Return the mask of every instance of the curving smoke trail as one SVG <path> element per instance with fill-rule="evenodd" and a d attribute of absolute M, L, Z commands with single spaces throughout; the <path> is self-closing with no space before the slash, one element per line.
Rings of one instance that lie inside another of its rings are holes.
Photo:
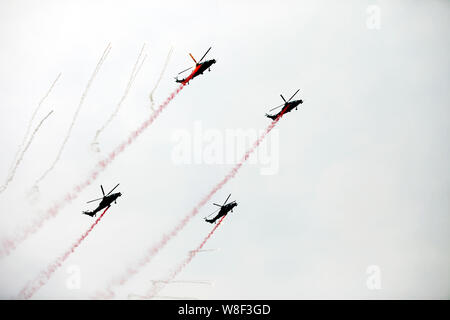
<path fill-rule="evenodd" d="M 6 190 L 7 187 L 14 177 L 17 169 L 23 159 L 24 155 L 28 149 L 32 142 L 36 134 L 44 122 L 53 112 L 53 110 L 52 110 L 42 119 L 31 134 L 30 138 L 20 154 L 18 154 L 17 158 L 14 165 L 11 170 L 5 182 L 1 187 L 0 185 L 0 193 L 1 193 Z"/>
<path fill-rule="evenodd" d="M 153 283 L 153 285 L 147 293 L 146 298 L 150 299 L 156 296 L 164 287 L 168 283 L 174 280 L 177 275 L 188 265 L 211 237 L 223 221 L 225 217 L 224 215 L 203 240 L 198 247 L 194 250 L 190 251 L 188 256 L 169 274 L 165 280 L 157 283 Z"/>
<path fill-rule="evenodd" d="M 105 60 L 111 49 L 111 44 L 109 43 L 105 49 L 93 72 L 83 93 L 81 97 L 77 108 L 73 117 L 70 125 L 66 135 L 60 148 L 55 159 L 49 168 L 36 180 L 35 185 L 35 189 L 37 189 L 38 184 L 52 171 L 59 160 L 67 142 L 71 134 L 73 128 L 76 121 L 81 108 L 92 84 L 102 65 Z"/>
<path fill-rule="evenodd" d="M 141 58 L 145 47 L 145 43 L 141 49 L 132 70 L 131 74 L 124 92 L 120 100 L 115 109 L 100 129 L 98 129 L 93 140 L 91 144 L 95 149 L 94 150 L 98 152 L 100 151 L 97 146 L 98 146 L 98 141 L 99 136 L 112 121 L 117 115 L 123 103 L 127 97 L 130 90 L 133 84 L 135 79 L 139 72 L 147 56 L 145 55 L 141 61 Z M 142 62 L 139 64 L 140 61 Z"/>
<path fill-rule="evenodd" d="M 150 103 L 150 107 L 153 112 L 154 110 L 154 105 L 155 103 L 153 97 L 154 92 L 155 92 L 159 85 L 161 81 L 167 67 L 172 53 L 173 51 L 173 47 L 171 47 L 167 56 L 166 59 L 165 63 L 158 79 L 154 87 L 149 95 Z"/>
<path fill-rule="evenodd" d="M 86 179 L 74 187 L 72 191 L 68 193 L 51 207 L 47 210 L 45 214 L 39 217 L 34 219 L 32 223 L 16 231 L 14 235 L 8 238 L 4 238 L 0 245 L 0 258 L 10 254 L 18 245 L 40 229 L 45 223 L 58 215 L 61 209 L 78 197 L 78 196 L 85 188 L 93 183 L 97 178 L 99 174 L 103 171 L 130 145 L 152 124 L 179 92 L 186 86 L 182 83 L 158 108 L 150 117 L 141 124 L 139 128 L 131 133 L 128 138 L 118 146 L 104 159 L 98 162 L 97 164 Z"/>
<path fill-rule="evenodd" d="M 102 299 L 109 299 L 115 297 L 114 288 L 117 287 L 122 286 L 126 283 L 146 265 L 150 262 L 157 253 L 187 225 L 190 220 L 198 214 L 200 210 L 212 197 L 220 189 L 231 179 L 235 176 L 243 165 L 275 126 L 284 113 L 284 109 L 275 120 L 274 119 L 265 130 L 247 151 L 242 158 L 230 171 L 184 218 L 168 233 L 164 234 L 160 240 L 153 246 L 147 249 L 143 257 L 133 266 L 127 268 L 123 274 L 115 278 L 113 278 L 105 290 L 105 292 L 99 292 L 96 297 Z"/>
<path fill-rule="evenodd" d="M 18 148 L 16 152 L 12 163 L 8 172 L 8 176 L 10 176 L 13 169 L 17 161 L 17 159 L 21 151 L 22 150 L 29 135 L 33 121 L 35 117 L 41 106 L 51 92 L 53 88 L 59 79 L 61 75 L 61 73 L 59 73 L 44 96 L 42 97 L 37 106 L 33 112 L 31 117 L 28 123 L 26 131 L 21 143 Z"/>
<path fill-rule="evenodd" d="M 99 222 L 110 207 L 107 207 L 103 212 L 82 236 L 75 242 L 72 245 L 64 254 L 59 257 L 44 270 L 33 280 L 27 283 L 25 287 L 20 291 L 19 296 L 20 299 L 29 299 L 43 286 L 49 281 L 51 277 L 55 272 L 67 259 L 77 248 L 90 233 Z"/>

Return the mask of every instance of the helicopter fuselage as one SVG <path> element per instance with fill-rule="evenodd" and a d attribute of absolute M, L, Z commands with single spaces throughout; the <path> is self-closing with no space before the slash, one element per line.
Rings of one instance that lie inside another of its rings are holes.
<path fill-rule="evenodd" d="M 114 202 L 122 195 L 119 191 L 118 193 L 114 193 L 110 195 L 106 196 L 103 197 L 103 198 L 96 209 L 90 212 L 88 211 L 84 211 L 83 213 L 88 215 L 91 216 L 95 216 L 97 212 L 98 212 L 108 207 Z"/>
<path fill-rule="evenodd" d="M 284 114 L 289 112 L 293 110 L 293 109 L 297 109 L 298 105 L 302 104 L 304 102 L 301 100 L 296 100 L 286 103 L 282 110 L 277 114 L 277 116 L 282 113 Z"/>
<path fill-rule="evenodd" d="M 99 210 L 103 210 L 102 209 L 107 207 L 110 206 L 113 202 L 117 200 L 117 198 L 121 196 L 121 194 L 119 191 L 118 193 L 114 193 L 108 196 L 105 196 L 101 201 L 99 205 Z"/>
<path fill-rule="evenodd" d="M 204 62 L 197 64 L 194 70 L 193 71 L 187 78 L 183 79 L 176 79 L 176 82 L 184 84 L 186 84 L 191 80 L 199 75 L 203 74 L 204 72 L 205 71 L 209 69 L 216 61 L 215 59 L 211 59 L 213 60 L 208 60 Z"/>
<path fill-rule="evenodd" d="M 293 109 L 297 109 L 298 105 L 302 104 L 304 102 L 301 100 L 293 100 L 295 101 L 288 102 L 284 105 L 281 111 L 274 115 L 266 115 L 267 117 L 272 119 L 273 120 L 274 120 L 280 116 L 281 114 L 281 116 L 287 113 L 292 111 Z"/>
<path fill-rule="evenodd" d="M 216 222 L 217 220 L 226 215 L 231 211 L 233 210 L 233 208 L 237 206 L 237 202 L 233 201 L 221 207 L 221 208 L 218 214 L 214 218 L 210 219 L 205 219 L 207 222 L 212 223 Z"/>

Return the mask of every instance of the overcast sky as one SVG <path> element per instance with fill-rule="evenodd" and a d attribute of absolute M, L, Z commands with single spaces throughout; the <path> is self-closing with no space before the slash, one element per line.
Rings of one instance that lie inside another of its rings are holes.
<path fill-rule="evenodd" d="M 193 64 L 188 53 L 199 59 L 211 45 L 207 58 L 218 62 L 184 88 L 158 119 L 81 195 L 8 257 L 0 260 L 0 298 L 15 298 L 24 285 L 71 245 L 94 221 L 80 211 L 94 208 L 85 202 L 101 196 L 100 183 L 108 190 L 120 182 L 121 198 L 78 249 L 36 294 L 35 298 L 88 299 L 135 260 L 190 211 L 229 171 L 233 164 L 179 161 L 174 155 L 187 141 L 204 151 L 211 136 L 216 146 L 229 134 L 242 130 L 257 134 L 271 122 L 263 114 L 283 102 L 279 94 L 289 97 L 298 89 L 304 105 L 283 117 L 264 143 L 256 162 L 245 164 L 238 173 L 161 253 L 117 294 L 119 298 L 145 293 L 153 280 L 162 278 L 202 241 L 212 227 L 201 219 L 215 209 L 211 202 L 223 202 L 230 192 L 239 205 L 225 220 L 205 247 L 220 250 L 199 253 L 177 280 L 209 280 L 215 285 L 169 284 L 160 296 L 212 299 L 387 298 L 450 298 L 449 140 L 450 2 L 440 1 L 242 1 L 20 1 L 0 1 L 0 184 L 5 180 L 32 113 L 58 74 L 62 75 L 33 122 L 33 128 L 50 110 L 54 110 L 34 139 L 7 190 L 0 194 L 0 234 L 2 239 L 44 212 L 49 206 L 86 177 L 97 161 L 119 144 L 151 114 L 149 95 L 157 80 L 171 47 L 175 48 L 154 98 L 160 104 L 176 87 L 173 76 Z M 61 158 L 35 193 L 29 194 L 32 185 L 54 160 L 97 62 L 109 41 L 113 47 L 88 92 Z M 147 57 L 119 113 L 99 138 L 100 153 L 94 152 L 89 143 L 121 99 L 142 44 Z M 68 286 L 75 269 L 82 283 L 78 289 Z M 235 145 L 231 142 L 224 144 L 225 156 Z M 370 287 L 372 279 L 380 286 Z"/>

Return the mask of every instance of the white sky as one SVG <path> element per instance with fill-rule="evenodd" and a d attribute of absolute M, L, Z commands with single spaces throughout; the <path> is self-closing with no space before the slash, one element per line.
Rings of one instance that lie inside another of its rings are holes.
<path fill-rule="evenodd" d="M 125 139 L 150 114 L 148 96 L 155 83 L 172 44 L 175 50 L 155 98 L 160 103 L 176 88 L 172 76 L 192 64 L 188 52 L 198 58 L 212 45 L 208 58 L 218 60 L 211 70 L 185 87 L 156 122 L 99 177 L 98 181 L 10 256 L 0 261 L 0 298 L 14 298 L 23 287 L 85 231 L 93 220 L 79 213 L 90 208 L 84 202 L 100 196 L 100 182 L 108 190 L 120 181 L 122 196 L 79 249 L 34 297 L 39 298 L 86 299 L 135 260 L 188 212 L 228 171 L 232 165 L 175 164 L 172 159 L 174 133 L 183 130 L 194 133 L 195 122 L 207 130 L 264 129 L 270 121 L 263 114 L 281 102 L 280 93 L 288 97 L 299 88 L 303 106 L 284 117 L 277 126 L 279 171 L 272 175 L 261 175 L 259 164 L 246 164 L 232 181 L 214 196 L 212 202 L 222 202 L 230 192 L 239 205 L 206 246 L 221 250 L 202 253 L 177 277 L 181 280 L 212 280 L 214 285 L 171 284 L 160 295 L 213 299 L 384 298 L 449 298 L 449 234 L 449 106 L 450 2 L 444 1 L 221 1 L 11 1 L 0 1 L 0 142 L 2 150 L 0 177 L 4 179 L 35 107 L 59 72 L 63 75 L 36 118 L 54 110 L 30 148 L 8 189 L 0 195 L 1 239 L 45 210 L 87 175 L 97 160 Z M 167 248 L 119 292 L 119 298 L 126 298 L 128 293 L 142 294 L 150 285 L 150 280 L 162 277 L 198 245 L 211 228 L 200 219 L 215 209 L 209 204 Z M 32 185 L 54 159 L 92 71 L 109 41 L 113 47 L 89 92 L 60 162 L 40 186 L 39 199 L 33 203 L 27 195 Z M 94 154 L 89 147 L 92 137 L 119 102 L 138 53 L 144 42 L 148 56 L 118 116 L 100 137 L 101 154 Z M 368 290 L 366 268 L 376 264 L 381 270 L 381 290 Z M 66 284 L 69 266 L 80 266 L 81 289 L 69 290 Z M 380 8 L 380 30 L 367 28 L 368 6 Z"/>

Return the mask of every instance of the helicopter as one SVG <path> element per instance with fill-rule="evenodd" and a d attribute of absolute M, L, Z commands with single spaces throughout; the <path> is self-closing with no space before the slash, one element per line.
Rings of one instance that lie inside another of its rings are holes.
<path fill-rule="evenodd" d="M 118 183 L 106 196 L 103 188 L 101 184 L 101 188 L 103 196 L 104 197 L 93 200 L 86 202 L 89 203 L 101 200 L 101 201 L 96 209 L 92 211 L 84 211 L 81 213 L 88 215 L 92 217 L 95 217 L 97 213 L 98 212 L 105 208 L 109 208 L 113 202 L 116 203 L 117 198 L 123 195 L 119 192 L 111 194 L 112 191 L 120 185 Z"/>
<path fill-rule="evenodd" d="M 236 201 L 233 201 L 227 204 L 228 199 L 230 198 L 231 194 L 226 198 L 226 199 L 222 206 L 218 204 L 214 203 L 212 204 L 221 208 L 219 209 L 218 209 L 212 213 L 208 216 L 204 218 L 206 222 L 212 223 L 216 223 L 217 220 L 224 216 L 228 214 L 229 211 L 233 212 L 233 208 L 237 206 L 237 205 Z M 210 216 L 216 213 L 218 211 L 219 211 L 217 215 L 214 218 L 210 219 L 206 219 Z"/>
<path fill-rule="evenodd" d="M 210 50 L 212 48 L 210 47 L 199 61 L 198 63 L 194 57 L 193 57 L 191 53 L 189 53 L 190 56 L 196 64 L 194 69 L 191 74 L 187 77 L 183 79 L 178 79 L 178 76 L 183 73 L 193 68 L 193 67 L 188 68 L 178 73 L 176 77 L 175 76 L 175 81 L 178 83 L 182 83 L 183 85 L 188 84 L 190 80 L 191 80 L 197 76 L 203 74 L 203 72 L 207 70 L 211 71 L 210 68 L 216 61 L 215 59 L 204 61 L 206 62 L 201 62 L 205 57 Z"/>
<path fill-rule="evenodd" d="M 303 103 L 303 100 L 297 100 L 291 101 L 293 97 L 297 94 L 300 89 L 298 89 L 287 102 L 281 93 L 280 95 L 282 99 L 283 99 L 284 103 L 270 110 L 269 111 L 269 112 L 279 108 L 283 107 L 281 111 L 276 114 L 272 115 L 270 115 L 266 113 L 265 116 L 273 120 L 274 120 L 293 110 L 294 108 L 297 110 L 298 105 Z"/>

